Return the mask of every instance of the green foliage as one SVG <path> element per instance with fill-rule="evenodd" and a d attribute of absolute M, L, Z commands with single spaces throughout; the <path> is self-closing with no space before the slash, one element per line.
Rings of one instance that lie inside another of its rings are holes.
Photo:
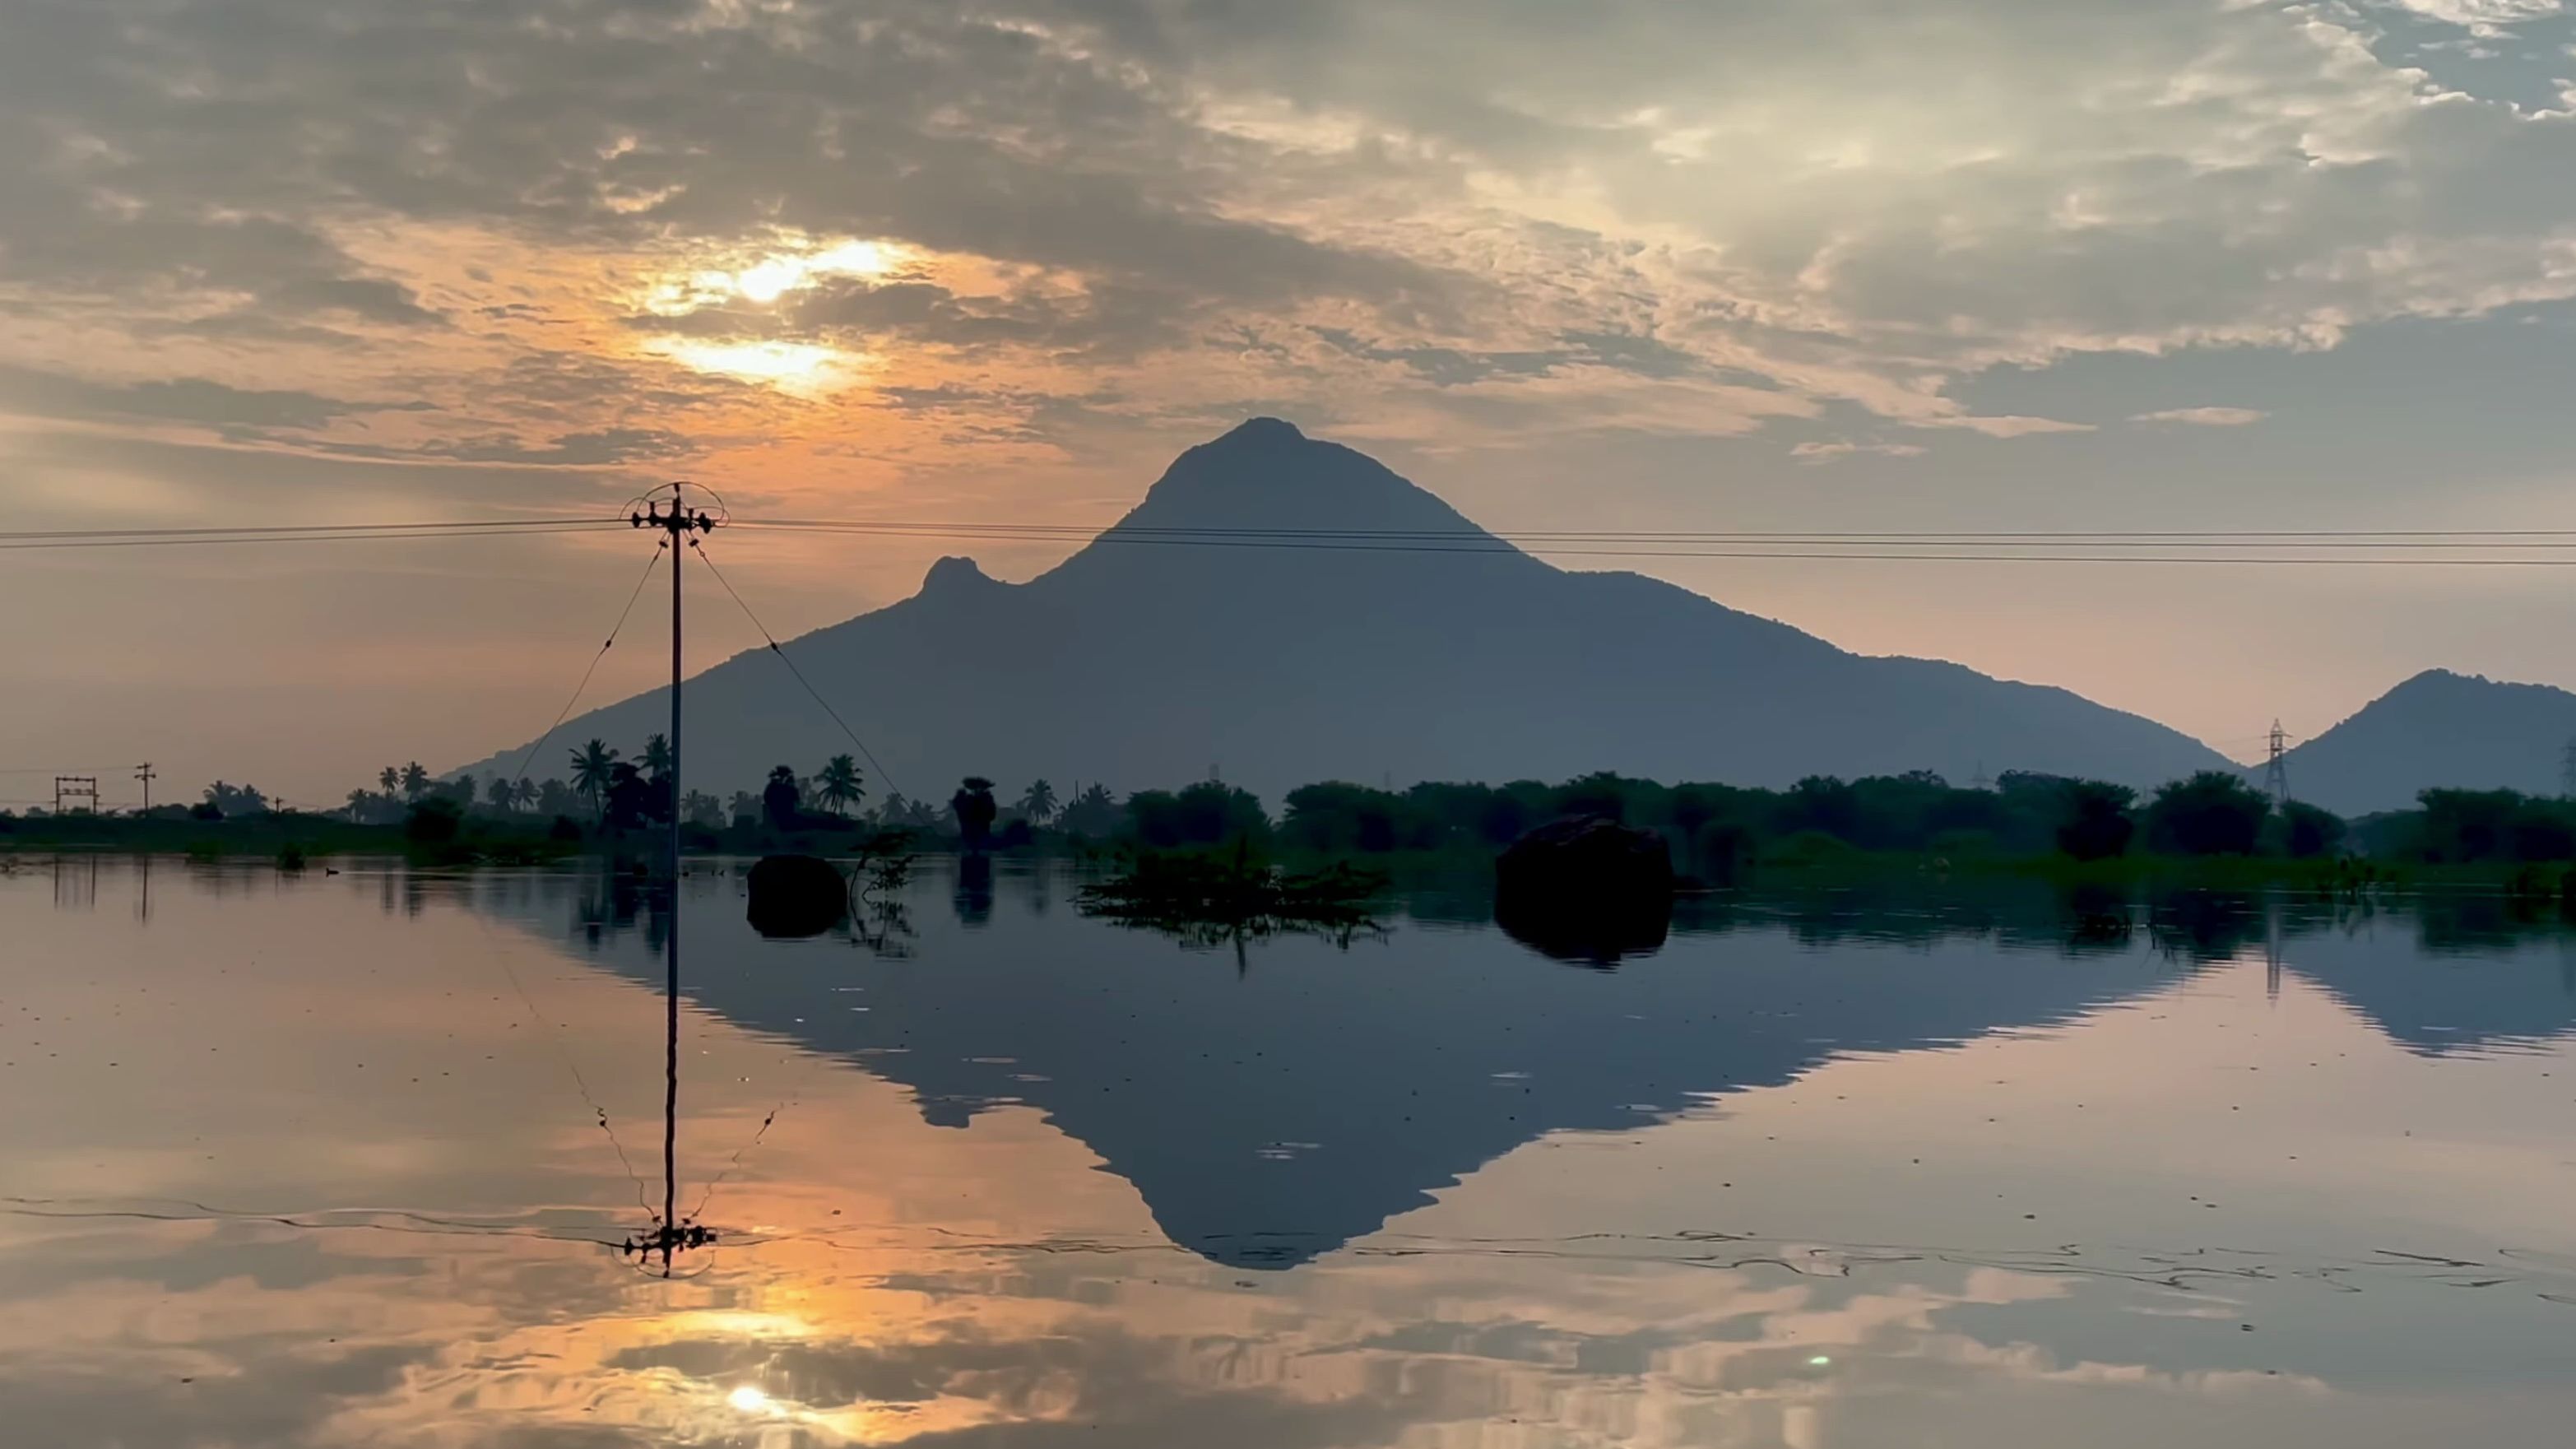
<path fill-rule="evenodd" d="M 2135 796 L 2129 788 L 2096 781 L 2067 781 L 2062 783 L 2061 816 L 2054 838 L 2058 851 L 2079 862 L 2111 859 L 2125 854 L 2135 833 L 2135 823 L 2130 814 Z"/>
<path fill-rule="evenodd" d="M 863 776 L 851 755 L 844 753 L 831 757 L 817 778 L 819 797 L 826 808 L 836 815 L 845 815 L 865 794 Z"/>
<path fill-rule="evenodd" d="M 2204 771 L 2160 788 L 2145 812 L 2150 848 L 2160 853 L 2191 856 L 2252 855 L 2255 851 L 2271 807 L 2268 799 L 2235 774 L 2221 771 Z"/>
<path fill-rule="evenodd" d="M 1079 791 L 1058 815 L 1057 826 L 1068 836 L 1098 840 L 1114 836 L 1126 817 L 1117 797 L 1104 786 L 1095 783 Z"/>
<path fill-rule="evenodd" d="M 455 802 L 446 798 L 433 796 L 421 800 L 412 807 L 404 825 L 405 838 L 415 844 L 444 844 L 456 840 L 463 831 L 463 812 Z"/>
<path fill-rule="evenodd" d="M 569 752 L 574 789 L 591 804 L 593 816 L 604 816 L 607 792 L 613 783 L 613 770 L 619 756 L 617 751 L 607 746 L 603 740 L 593 738 L 584 745 Z"/>
<path fill-rule="evenodd" d="M 1054 788 L 1045 778 L 1039 778 L 1029 785 L 1015 807 L 1023 817 L 1034 824 L 1043 825 L 1057 813 L 1058 801 Z"/>
<path fill-rule="evenodd" d="M 2290 801 L 2283 809 L 2286 854 L 2296 859 L 2311 859 L 2333 854 L 2343 841 L 2347 828 L 2344 821 L 2319 807 L 2300 801 Z"/>
<path fill-rule="evenodd" d="M 1248 792 L 1213 781 L 1196 783 L 1178 792 L 1144 791 L 1130 797 L 1126 805 L 1129 833 L 1147 846 L 1162 849 L 1216 845 L 1241 840 L 1263 844 L 1270 836 L 1270 823 L 1259 799 Z"/>
<path fill-rule="evenodd" d="M 2436 863 L 2538 862 L 2576 859 L 2576 803 L 2524 796 L 2512 791 L 2425 790 L 2419 797 L 2422 809 L 2402 847 L 2424 861 Z"/>
<path fill-rule="evenodd" d="M 202 804 L 216 812 L 217 818 L 235 818 L 263 813 L 270 808 L 264 794 L 254 786 L 235 786 L 219 779 L 205 789 Z"/>

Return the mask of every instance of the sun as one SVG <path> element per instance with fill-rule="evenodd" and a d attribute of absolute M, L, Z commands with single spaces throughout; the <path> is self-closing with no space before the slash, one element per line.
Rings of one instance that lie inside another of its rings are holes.
<path fill-rule="evenodd" d="M 702 373 L 780 384 L 814 384 L 828 381 L 840 366 L 851 360 L 848 354 L 817 344 L 774 341 L 710 342 L 664 338 L 650 345 L 649 349 Z"/>
<path fill-rule="evenodd" d="M 764 307 L 830 277 L 881 278 L 914 263 L 918 254 L 901 244 L 873 239 L 830 239 L 790 231 L 698 259 L 695 269 L 665 273 L 645 285 L 635 297 L 642 310 L 660 316 L 675 316 L 737 300 Z"/>
<path fill-rule="evenodd" d="M 766 1412 L 772 1408 L 772 1399 L 758 1387 L 746 1384 L 735 1388 L 726 1396 L 729 1406 L 741 1413 L 754 1414 Z"/>
<path fill-rule="evenodd" d="M 719 292 L 728 290 L 746 300 L 763 305 L 773 303 L 791 291 L 813 285 L 819 279 L 834 276 L 885 276 L 901 262 L 902 250 L 886 242 L 852 239 L 825 246 L 809 242 L 804 250 L 773 251 L 756 262 L 732 272 L 704 273 L 698 279 L 700 285 Z"/>

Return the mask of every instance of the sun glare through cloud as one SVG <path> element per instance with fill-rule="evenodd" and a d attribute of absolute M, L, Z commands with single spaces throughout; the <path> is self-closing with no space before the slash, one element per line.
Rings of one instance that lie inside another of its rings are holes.
<path fill-rule="evenodd" d="M 654 341 L 648 349 L 700 372 L 761 382 L 822 386 L 839 378 L 851 357 L 832 348 L 813 344 L 770 341 L 707 342 L 667 338 Z"/>
<path fill-rule="evenodd" d="M 659 315 L 677 315 L 702 307 L 739 300 L 766 306 L 829 278 L 879 278 L 893 274 L 914 259 L 910 249 L 878 240 L 850 239 L 827 243 L 812 238 L 791 238 L 788 245 L 755 246 L 714 266 L 702 266 L 657 280 L 647 287 L 643 300 L 644 309 Z"/>

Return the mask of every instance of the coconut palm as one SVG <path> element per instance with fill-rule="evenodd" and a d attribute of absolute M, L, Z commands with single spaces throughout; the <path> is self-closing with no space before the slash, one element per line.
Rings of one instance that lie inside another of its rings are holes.
<path fill-rule="evenodd" d="M 1043 824 L 1055 814 L 1058 802 L 1055 791 L 1047 779 L 1039 778 L 1029 786 L 1017 804 L 1019 812 L 1034 824 Z"/>
<path fill-rule="evenodd" d="M 790 766 L 781 764 L 772 769 L 762 791 L 763 816 L 770 825 L 780 830 L 792 830 L 798 825 L 804 789 Z"/>
<path fill-rule="evenodd" d="M 417 801 L 425 794 L 431 782 L 431 776 L 416 759 L 405 766 L 400 777 L 400 783 L 407 799 Z"/>
<path fill-rule="evenodd" d="M 644 773 L 658 779 L 668 774 L 672 764 L 672 754 L 668 740 L 663 734 L 655 733 L 648 737 L 643 754 L 642 761 Z"/>
<path fill-rule="evenodd" d="M 389 797 L 400 788 L 402 783 L 402 773 L 398 767 L 388 764 L 381 770 L 377 780 L 382 789 Z"/>
<path fill-rule="evenodd" d="M 864 796 L 863 777 L 850 754 L 832 756 L 819 775 L 819 798 L 835 815 L 843 815 Z"/>
<path fill-rule="evenodd" d="M 606 796 L 619 752 L 605 745 L 603 740 L 595 738 L 570 753 L 573 788 L 589 801 L 595 814 L 604 816 Z"/>

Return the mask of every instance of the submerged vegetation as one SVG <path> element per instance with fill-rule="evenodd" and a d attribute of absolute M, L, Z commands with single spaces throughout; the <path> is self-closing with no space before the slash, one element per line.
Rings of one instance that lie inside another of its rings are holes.
<path fill-rule="evenodd" d="M 1317 871 L 1293 872 L 1260 858 L 1243 841 L 1229 854 L 1140 851 L 1126 870 L 1080 889 L 1079 909 L 1086 915 L 1206 943 L 1296 932 L 1330 935 L 1345 942 L 1375 928 L 1370 907 L 1388 888 L 1388 876 L 1338 861 Z"/>

